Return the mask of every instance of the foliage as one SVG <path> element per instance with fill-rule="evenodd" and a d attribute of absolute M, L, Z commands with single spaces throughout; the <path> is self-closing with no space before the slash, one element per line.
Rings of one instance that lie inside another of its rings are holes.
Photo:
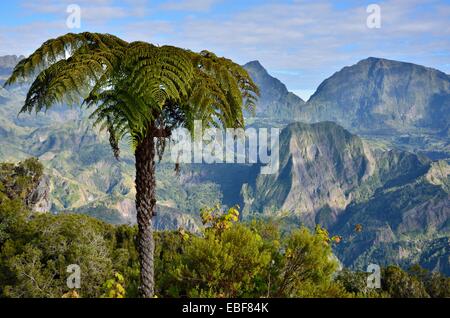
<path fill-rule="evenodd" d="M 343 286 L 346 291 L 361 297 L 381 297 L 404 298 L 445 298 L 450 296 L 450 278 L 446 277 L 441 274 L 435 272 L 431 272 L 417 265 L 412 266 L 409 270 L 404 270 L 397 266 L 391 266 L 382 269 L 381 276 L 381 288 L 377 289 L 371 289 L 367 287 L 367 277 L 368 273 L 360 272 L 352 272 L 348 270 L 341 271 L 337 276 L 336 281 Z"/>
<path fill-rule="evenodd" d="M 80 297 L 99 297 L 101 292 L 101 286 L 113 273 L 115 260 L 119 259 L 120 251 L 126 245 L 121 241 L 122 235 L 121 228 L 116 229 L 112 226 L 89 217 L 78 215 L 67 215 L 37 214 L 31 212 L 26 204 L 27 199 L 26 193 L 33 189 L 25 190 L 15 179 L 23 180 L 24 175 L 30 180 L 41 172 L 41 168 L 34 159 L 18 165 L 8 165 L 9 170 L 2 164 L 2 179 L 9 186 L 3 187 L 0 194 L 0 296 L 7 297 L 71 297 L 74 291 Z M 81 289 L 70 292 L 65 281 L 68 277 L 67 265 L 76 264 L 80 266 L 81 274 Z M 124 263 L 116 262 L 120 267 Z M 4 173 L 11 170 L 15 173 Z M 35 181 L 28 186 L 36 185 Z"/>
<path fill-rule="evenodd" d="M 62 295 L 62 298 L 80 298 L 80 297 L 76 290 L 72 290 Z"/>
<path fill-rule="evenodd" d="M 66 103 L 72 105 L 84 104 L 88 107 L 96 107 L 91 117 L 96 125 L 108 132 L 110 136 L 109 141 L 116 157 L 119 157 L 119 141 L 126 136 L 131 137 L 134 147 L 148 135 L 164 138 L 169 136 L 156 136 L 153 128 L 160 128 L 167 132 L 179 126 L 183 126 L 193 131 L 193 120 L 200 119 L 205 127 L 216 126 L 219 122 L 226 127 L 243 127 L 243 107 L 249 109 L 253 108 L 258 93 L 258 89 L 246 71 L 238 64 L 207 51 L 198 53 L 171 46 L 158 46 L 138 41 L 129 43 L 109 34 L 83 32 L 78 34 L 70 33 L 47 41 L 30 56 L 20 61 L 7 81 L 6 86 L 35 76 L 21 112 L 43 111 L 57 104 Z"/>
<path fill-rule="evenodd" d="M 139 276 L 140 272 L 136 240 L 137 236 L 137 227 L 135 226 L 131 227 L 127 225 L 122 225 L 115 227 L 115 245 L 112 254 L 113 263 L 115 270 L 123 275 L 125 284 L 126 294 L 127 297 L 137 297 L 138 295 Z"/>
<path fill-rule="evenodd" d="M 312 285 L 319 288 L 324 285 L 330 284 L 332 279 L 332 274 L 336 271 L 338 264 L 332 253 L 327 234 L 322 231 L 317 232 L 313 235 L 307 228 L 303 227 L 294 231 L 285 238 L 281 251 L 283 257 L 279 258 L 281 262 L 275 264 L 277 271 L 274 295 L 278 297 L 292 297 L 304 295 L 303 286 L 308 285 Z"/>
<path fill-rule="evenodd" d="M 104 283 L 103 288 L 105 291 L 102 297 L 107 298 L 125 298 L 126 292 L 124 287 L 123 286 L 124 282 L 124 278 L 121 274 L 116 272 L 114 275 L 114 278 L 108 280 Z"/>
<path fill-rule="evenodd" d="M 429 297 L 422 282 L 415 277 L 411 276 L 400 268 L 396 266 L 389 266 L 382 271 L 382 281 L 381 281 L 383 288 L 391 297 L 398 298 L 418 298 Z"/>
<path fill-rule="evenodd" d="M 43 165 L 35 158 L 30 158 L 16 164 L 10 163 L 0 163 L 0 202 L 7 198 L 11 200 L 16 199 L 22 200 L 29 203 L 31 193 L 33 192 L 42 176 L 43 172 Z"/>
<path fill-rule="evenodd" d="M 95 108 L 90 117 L 101 130 L 108 132 L 110 145 L 116 158 L 120 155 L 119 142 L 128 136 L 135 154 L 136 164 L 136 207 L 140 241 L 138 245 L 141 268 L 141 296 L 152 297 L 154 292 L 154 271 L 153 260 L 154 244 L 151 221 L 156 203 L 155 192 L 154 138 L 157 138 L 156 149 L 161 162 L 167 140 L 171 135 L 174 128 L 184 127 L 194 134 L 195 120 L 200 120 L 204 127 L 222 127 L 239 128 L 244 127 L 243 110 L 254 107 L 258 89 L 246 71 L 238 64 L 207 51 L 198 53 L 171 46 L 158 46 L 138 41 L 130 43 L 109 34 L 84 32 L 77 34 L 70 33 L 47 41 L 27 58 L 20 61 L 7 81 L 7 85 L 36 76 L 28 92 L 21 112 L 44 111 L 57 104 L 82 105 Z"/>
<path fill-rule="evenodd" d="M 189 297 L 243 297 L 251 295 L 263 272 L 270 262 L 270 254 L 263 249 L 263 242 L 261 237 L 244 226 L 237 225 L 221 233 L 208 232 L 204 238 L 193 238 L 186 247 L 185 253 L 181 256 L 181 266 L 173 273 Z"/>
<path fill-rule="evenodd" d="M 249 224 L 237 223 L 239 213 L 235 207 L 222 212 L 218 206 L 202 210 L 202 219 L 204 224 L 208 225 L 202 236 L 191 235 L 186 238 L 185 231 L 160 236 L 157 245 L 157 268 L 165 268 L 158 279 L 159 291 L 163 297 L 279 297 L 313 296 L 321 290 L 325 292 L 339 289 L 342 295 L 346 293 L 343 289 L 333 284 L 332 276 L 337 267 L 337 262 L 333 259 L 328 237 L 324 237 L 324 233 L 312 234 L 307 228 L 300 228 L 282 238 L 277 224 L 254 221 Z"/>
<path fill-rule="evenodd" d="M 344 269 L 338 273 L 336 280 L 338 282 L 344 287 L 346 291 L 356 294 L 365 294 L 370 290 L 367 286 L 367 278 L 368 274 L 364 272 L 354 272 Z"/>
<path fill-rule="evenodd" d="M 437 272 L 431 272 L 426 270 L 422 268 L 418 265 L 414 265 L 409 269 L 408 273 L 415 278 L 420 281 L 421 281 L 429 296 L 433 298 L 450 298 L 450 278 L 443 275 Z"/>
<path fill-rule="evenodd" d="M 200 214 L 202 221 L 203 225 L 207 226 L 207 230 L 210 230 L 220 234 L 224 231 L 231 228 L 232 225 L 239 220 L 239 215 L 238 206 L 230 208 L 226 213 L 222 213 L 219 205 L 214 206 L 216 207 L 210 208 L 206 207 L 202 209 Z"/>
<path fill-rule="evenodd" d="M 111 226 L 87 217 L 75 215 L 64 215 L 56 216 L 48 214 L 35 215 L 23 225 L 28 236 L 25 242 L 22 237 L 12 237 L 2 245 L 0 257 L 2 272 L 5 277 L 6 283 L 2 288 L 4 296 L 15 297 L 58 297 L 67 292 L 66 280 L 68 276 L 66 270 L 68 265 L 75 264 L 80 266 L 82 288 L 78 291 L 82 297 L 99 297 L 99 287 L 111 274 L 112 268 L 111 249 L 112 251 L 111 238 L 112 233 Z"/>

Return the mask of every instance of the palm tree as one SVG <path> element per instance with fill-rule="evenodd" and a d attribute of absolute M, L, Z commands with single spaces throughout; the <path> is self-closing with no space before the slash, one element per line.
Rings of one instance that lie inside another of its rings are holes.
<path fill-rule="evenodd" d="M 207 50 L 197 53 L 171 46 L 157 46 L 144 42 L 127 42 L 113 35 L 86 32 L 77 34 L 70 33 L 47 41 L 27 58 L 18 63 L 5 85 L 33 79 L 21 112 L 29 112 L 46 110 L 56 104 L 83 105 L 93 109 L 91 116 L 95 125 L 108 132 L 110 144 L 116 158 L 120 158 L 119 141 L 125 137 L 129 138 L 135 157 L 136 177 L 135 182 L 138 231 L 138 247 L 141 271 L 140 293 L 141 297 L 154 297 L 154 267 L 153 263 L 154 245 L 152 222 L 156 203 L 155 192 L 155 154 L 161 158 L 166 141 L 174 128 L 183 127 L 193 132 L 194 120 L 201 120 L 203 127 L 244 127 L 243 109 L 253 109 L 259 91 L 244 69 L 230 60 L 218 57 Z"/>

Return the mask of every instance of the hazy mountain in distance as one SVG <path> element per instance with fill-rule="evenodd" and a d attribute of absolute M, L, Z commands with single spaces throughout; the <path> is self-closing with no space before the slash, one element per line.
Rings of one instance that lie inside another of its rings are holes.
<path fill-rule="evenodd" d="M 4 80 L 10 75 L 15 66 L 20 60 L 24 58 L 24 56 L 8 55 L 4 56 L 0 56 L 0 83 L 3 84 Z"/>
<path fill-rule="evenodd" d="M 288 91 L 285 85 L 280 81 L 269 74 L 265 68 L 261 65 L 259 61 L 252 61 L 244 65 L 244 67 L 252 78 L 257 86 L 260 88 L 261 95 L 257 103 L 256 114 L 258 117 L 262 117 L 278 119 L 284 119 L 292 121 L 294 117 L 293 115 L 299 113 L 300 109 L 305 103 L 302 99 L 293 93 Z"/>
<path fill-rule="evenodd" d="M 317 90 L 311 97 L 306 106 L 302 108 L 300 119 L 310 122 L 333 121 L 354 132 L 395 134 L 396 133 L 428 131 L 437 134 L 447 134 L 450 123 L 450 76 L 438 70 L 414 64 L 378 58 L 371 57 L 361 61 L 354 65 L 342 69 L 321 83 Z"/>
<path fill-rule="evenodd" d="M 16 66 L 18 62 L 24 58 L 24 56 L 8 55 L 4 55 L 6 56 L 0 56 L 0 69 L 2 69 L 9 70 L 7 74 L 8 75 L 11 73 L 12 69 Z"/>

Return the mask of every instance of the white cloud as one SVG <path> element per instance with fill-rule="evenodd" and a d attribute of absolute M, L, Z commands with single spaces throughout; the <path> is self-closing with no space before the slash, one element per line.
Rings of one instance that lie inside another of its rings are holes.
<path fill-rule="evenodd" d="M 179 0 L 175 1 L 170 1 L 165 3 L 161 5 L 161 8 L 165 10 L 191 11 L 202 12 L 210 10 L 214 4 L 221 2 L 221 0 Z"/>
<path fill-rule="evenodd" d="M 130 0 L 122 1 L 122 3 L 109 0 L 46 0 L 38 2 L 32 1 L 23 1 L 22 6 L 27 14 L 52 14 L 58 17 L 66 17 L 67 15 L 66 8 L 71 4 L 76 4 L 80 6 L 81 10 L 82 19 L 90 23 L 101 24 L 111 20 L 129 17 L 141 17 L 147 13 L 147 0 Z"/>
<path fill-rule="evenodd" d="M 338 10 L 328 1 L 262 4 L 231 15 L 201 19 L 186 18 L 177 29 L 171 40 L 173 44 L 198 50 L 206 48 L 235 59 L 242 63 L 258 58 L 267 69 L 300 69 L 303 74 L 296 79 L 291 76 L 278 76 L 288 80 L 288 86 L 306 89 L 314 89 L 325 78 L 344 66 L 355 63 L 359 60 L 371 56 L 408 60 L 412 62 L 433 66 L 443 65 L 442 61 L 443 57 L 434 57 L 429 53 L 436 49 L 449 51 L 450 47 L 449 10 L 443 10 L 442 5 L 434 6 L 435 1 L 429 1 L 427 12 L 417 12 L 416 5 L 427 4 L 427 1 L 416 1 L 392 0 L 381 2 L 382 29 L 369 29 L 366 24 L 367 14 L 365 5 Z"/>
<path fill-rule="evenodd" d="M 300 92 L 310 92 L 324 79 L 346 65 L 350 65 L 369 56 L 375 56 L 408 61 L 449 71 L 450 57 L 439 52 L 450 52 L 450 5 L 432 0 L 397 0 L 377 1 L 381 8 L 381 29 L 369 29 L 366 25 L 366 7 L 356 0 L 352 6 L 337 9 L 332 1 L 291 1 L 284 3 L 277 1 L 264 1 L 260 4 L 225 13 L 213 9 L 218 0 L 191 0 L 171 1 L 159 6 L 150 0 L 127 0 L 128 7 L 111 0 L 44 0 L 37 6 L 29 0 L 28 9 L 35 13 L 51 13 L 58 16 L 58 21 L 37 23 L 14 28 L 4 28 L 0 54 L 30 52 L 51 35 L 67 33 L 64 27 L 65 8 L 61 13 L 61 7 L 73 2 L 80 4 L 87 20 L 84 25 L 91 31 L 107 32 L 119 35 L 128 40 L 143 40 L 163 44 L 170 44 L 197 50 L 208 49 L 242 63 L 257 59 L 269 70 L 284 70 L 278 73 L 271 72 L 290 88 Z M 191 12 L 209 12 L 205 15 L 191 16 Z M 120 24 L 107 24 L 115 19 L 122 19 Z M 126 17 L 130 18 L 128 22 L 122 21 Z M 182 11 L 188 11 L 183 17 Z M 293 74 L 292 69 L 300 74 Z"/>

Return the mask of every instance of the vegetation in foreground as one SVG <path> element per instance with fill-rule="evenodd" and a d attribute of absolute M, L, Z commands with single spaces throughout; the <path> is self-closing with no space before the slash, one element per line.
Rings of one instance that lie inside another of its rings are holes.
<path fill-rule="evenodd" d="M 20 113 L 47 110 L 58 104 L 83 105 L 94 110 L 90 117 L 100 129 L 108 132 L 110 145 L 116 158 L 120 155 L 120 140 L 129 139 L 134 153 L 136 172 L 135 184 L 138 233 L 138 247 L 140 266 L 140 296 L 153 298 L 155 289 L 154 270 L 155 247 L 152 218 L 156 213 L 155 179 L 156 167 L 155 160 L 158 155 L 161 162 L 167 140 L 176 128 L 183 127 L 194 133 L 194 121 L 199 120 L 204 127 L 244 128 L 243 110 L 252 110 L 259 91 L 246 71 L 239 65 L 228 59 L 219 57 L 208 51 L 198 53 L 171 46 L 156 46 L 142 41 L 128 42 L 109 34 L 84 32 L 76 34 L 70 33 L 46 41 L 32 54 L 18 63 L 5 84 L 9 85 L 23 81 L 33 80 Z"/>
<path fill-rule="evenodd" d="M 374 297 L 450 297 L 450 279 L 437 273 L 430 273 L 417 266 L 406 271 L 396 266 L 390 266 L 382 270 L 381 289 L 367 289 L 367 274 L 342 270 L 332 252 L 332 246 L 337 238 L 329 238 L 327 231 L 319 226 L 313 231 L 303 227 L 284 233 L 278 221 L 254 221 L 240 224 L 238 209 L 232 208 L 224 213 L 219 207 L 203 209 L 201 216 L 206 229 L 201 234 L 191 234 L 184 230 L 156 233 L 155 272 L 157 297 Z M 66 214 L 32 213 L 28 201 L 42 173 L 42 167 L 36 159 L 29 159 L 19 164 L 0 164 L 0 297 L 137 297 L 140 275 L 137 247 L 137 227 L 123 225 L 114 226 L 84 215 Z M 81 267 L 81 289 L 71 290 L 67 287 L 67 267 L 72 263 Z"/>

